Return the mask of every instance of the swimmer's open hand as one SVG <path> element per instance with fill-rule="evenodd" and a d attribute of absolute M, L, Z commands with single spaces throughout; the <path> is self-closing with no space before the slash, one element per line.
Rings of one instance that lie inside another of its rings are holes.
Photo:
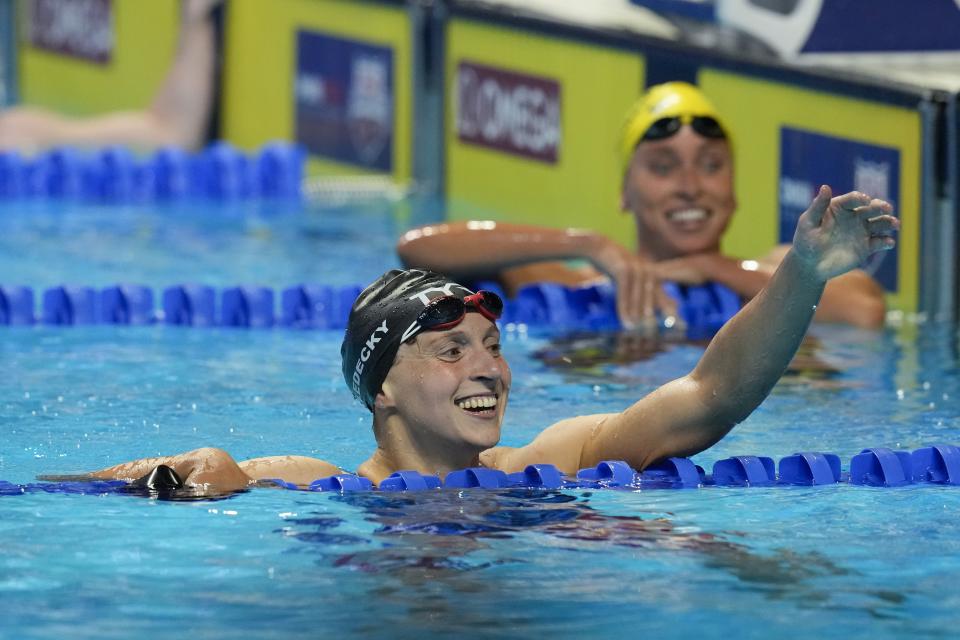
<path fill-rule="evenodd" d="M 878 251 L 893 249 L 896 240 L 890 235 L 900 227 L 900 221 L 892 215 L 892 206 L 886 201 L 871 198 L 859 192 L 852 192 L 833 198 L 830 186 L 823 185 L 810 206 L 799 219 L 792 250 L 809 266 L 815 269 L 817 276 L 824 281 L 858 267 L 872 254 Z"/>

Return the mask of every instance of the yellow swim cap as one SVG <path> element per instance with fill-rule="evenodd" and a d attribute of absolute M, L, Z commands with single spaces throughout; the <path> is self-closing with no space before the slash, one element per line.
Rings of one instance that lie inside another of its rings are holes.
<path fill-rule="evenodd" d="M 675 81 L 653 86 L 631 107 L 624 126 L 621 141 L 621 163 L 624 173 L 628 167 L 636 147 L 654 123 L 665 118 L 679 118 L 683 124 L 688 124 L 696 117 L 708 117 L 714 119 L 723 131 L 725 136 L 729 135 L 727 130 L 714 106 L 698 88 L 686 82 Z"/>

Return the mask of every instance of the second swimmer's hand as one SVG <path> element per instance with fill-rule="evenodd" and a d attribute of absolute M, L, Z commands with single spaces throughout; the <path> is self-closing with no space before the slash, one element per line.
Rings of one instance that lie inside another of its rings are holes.
<path fill-rule="evenodd" d="M 613 280 L 616 287 L 618 316 L 624 328 L 653 333 L 659 330 L 660 318 L 677 318 L 677 302 L 665 293 L 656 265 L 645 260 L 621 246 L 611 241 L 605 241 L 597 251 L 591 256 L 593 263 Z"/>
<path fill-rule="evenodd" d="M 896 240 L 890 235 L 900 227 L 899 220 L 892 215 L 892 207 L 888 202 L 870 197 L 858 192 L 852 192 L 833 198 L 830 187 L 823 185 L 810 206 L 799 219 L 792 250 L 805 264 L 814 269 L 819 280 L 824 281 L 858 267 L 872 254 L 878 251 L 893 249 Z"/>

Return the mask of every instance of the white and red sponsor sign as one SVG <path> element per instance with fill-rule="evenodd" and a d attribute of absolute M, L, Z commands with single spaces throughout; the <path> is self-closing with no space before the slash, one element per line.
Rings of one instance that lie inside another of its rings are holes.
<path fill-rule="evenodd" d="M 552 164 L 557 163 L 561 142 L 561 97 L 560 84 L 554 79 L 523 74 L 470 62 L 462 61 L 457 68 L 454 102 L 456 106 L 455 125 L 459 139 L 463 142 L 486 147 Z"/>
<path fill-rule="evenodd" d="M 65 55 L 104 64 L 111 60 L 114 44 L 114 26 L 111 0 L 31 0 L 25 4 L 26 9 L 24 26 L 27 39 L 32 46 Z"/>

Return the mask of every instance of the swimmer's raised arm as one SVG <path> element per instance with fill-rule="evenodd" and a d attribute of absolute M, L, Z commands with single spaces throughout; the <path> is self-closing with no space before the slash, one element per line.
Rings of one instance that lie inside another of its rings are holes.
<path fill-rule="evenodd" d="M 900 226 L 888 203 L 853 192 L 833 199 L 829 188 L 824 186 L 799 221 L 794 243 L 766 288 L 721 329 L 691 374 L 667 383 L 620 414 L 585 416 L 565 420 L 548 429 L 527 447 L 506 452 L 497 460 L 498 466 L 514 469 L 530 462 L 551 460 L 568 471 L 593 465 L 604 459 L 624 459 L 639 469 L 665 457 L 693 455 L 717 442 L 738 423 L 745 419 L 764 399 L 781 376 L 803 338 L 828 279 L 857 267 L 869 254 L 895 246 L 889 234 Z"/>
<path fill-rule="evenodd" d="M 0 149 L 12 149 L 30 153 L 57 145 L 99 146 L 117 144 L 149 149 L 175 144 L 191 150 L 202 147 L 215 95 L 215 35 L 211 12 L 223 0 L 181 0 L 180 37 L 174 60 L 150 105 L 140 109 L 112 112 L 86 117 L 74 117 L 37 107 L 23 106 L 0 111 Z"/>

